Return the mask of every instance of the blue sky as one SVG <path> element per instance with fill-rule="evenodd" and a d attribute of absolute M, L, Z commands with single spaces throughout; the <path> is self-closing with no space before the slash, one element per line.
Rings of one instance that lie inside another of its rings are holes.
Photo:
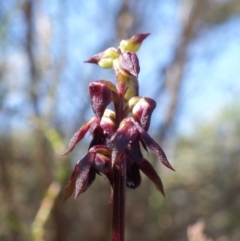
<path fill-rule="evenodd" d="M 82 103 L 86 103 L 88 96 L 86 89 L 88 83 L 95 79 L 114 79 L 113 71 L 100 69 L 96 66 L 84 64 L 83 61 L 110 44 L 117 48 L 115 40 L 115 27 L 114 16 L 118 10 L 118 6 L 115 1 L 108 1 L 100 10 L 98 1 L 87 2 L 83 1 L 74 1 L 70 4 L 54 1 L 43 1 L 39 8 L 39 15 L 49 27 L 51 32 L 51 44 L 49 49 L 45 50 L 50 57 L 50 61 L 45 79 L 46 83 L 51 80 L 52 68 L 58 62 L 62 55 L 66 55 L 64 72 L 61 77 L 57 100 L 60 107 L 59 114 L 68 120 L 77 116 L 76 110 Z M 235 26 L 240 26 L 240 17 L 233 17 L 223 24 L 209 27 L 202 27 L 189 49 L 180 101 L 180 115 L 177 122 L 178 131 L 183 131 L 194 125 L 195 120 L 208 120 L 212 118 L 226 105 L 239 98 L 240 84 L 239 58 L 240 54 L 240 29 Z M 155 94 L 159 79 L 159 71 L 170 63 L 181 29 L 178 12 L 181 1 L 172 0 L 167 2 L 161 2 L 156 5 L 150 4 L 147 9 L 142 10 L 143 17 L 150 13 L 139 29 L 139 32 L 150 32 L 151 34 L 145 41 L 138 54 L 141 66 L 141 70 L 139 78 L 140 84 L 140 95 L 151 97 Z M 6 82 L 9 87 L 14 85 L 14 91 L 8 96 L 8 106 L 18 106 L 27 101 L 24 96 L 24 90 L 28 84 L 26 77 L 28 71 L 25 53 L 21 45 L 24 40 L 25 31 L 23 18 L 19 12 L 15 12 L 12 19 L 9 37 L 11 41 L 1 58 L 1 62 L 5 60 L 11 66 L 13 71 L 9 72 Z M 167 96 L 163 96 L 158 104 L 153 120 L 159 122 L 164 114 L 165 103 L 167 103 Z M 44 109 L 48 107 L 47 99 L 43 104 Z M 68 116 L 65 115 L 68 110 Z"/>

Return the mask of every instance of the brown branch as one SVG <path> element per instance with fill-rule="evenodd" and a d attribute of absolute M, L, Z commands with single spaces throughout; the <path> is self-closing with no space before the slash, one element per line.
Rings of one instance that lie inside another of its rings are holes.
<path fill-rule="evenodd" d="M 34 2 L 36 1 L 29 0 L 27 0 L 23 6 L 23 11 L 26 23 L 27 28 L 26 41 L 26 52 L 29 63 L 31 83 L 29 92 L 35 115 L 39 116 L 40 115 L 39 111 L 38 88 L 38 84 L 39 80 L 38 76 L 38 72 L 34 51 L 34 41 L 35 29 L 34 22 L 35 24 L 34 17 Z"/>
<path fill-rule="evenodd" d="M 166 76 L 164 82 L 165 87 L 169 93 L 170 97 L 169 104 L 159 135 L 159 139 L 161 142 L 164 138 L 167 131 L 171 126 L 174 120 L 175 114 L 176 116 L 176 111 L 178 106 L 180 89 L 182 84 L 182 80 L 184 75 L 185 65 L 186 60 L 187 56 L 187 52 L 189 45 L 193 39 L 195 34 L 196 26 L 205 2 L 205 0 L 189 0 L 187 7 L 191 6 L 188 10 L 189 14 L 183 23 L 183 29 L 181 37 L 174 56 L 172 61 L 166 70 Z"/>

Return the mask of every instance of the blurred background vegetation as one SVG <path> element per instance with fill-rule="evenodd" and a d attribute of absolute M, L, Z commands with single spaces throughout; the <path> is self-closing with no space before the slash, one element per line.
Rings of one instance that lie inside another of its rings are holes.
<path fill-rule="evenodd" d="M 151 97 L 159 103 L 152 119 L 150 134 L 156 138 L 165 151 L 176 172 L 172 172 L 161 166 L 151 153 L 147 157 L 156 167 L 162 177 L 167 198 L 161 196 L 150 181 L 142 175 L 142 185 L 136 190 L 127 190 L 126 231 L 126 240 L 153 241 L 240 241 L 240 97 L 240 68 L 239 64 L 240 48 L 240 7 L 239 0 L 170 0 L 166 1 L 144 0 L 101 1 L 19 0 L 0 1 L 0 204 L 0 241 L 64 241 L 68 240 L 99 241 L 110 240 L 111 216 L 112 207 L 108 204 L 110 192 L 108 181 L 99 176 L 89 189 L 75 201 L 72 197 L 63 204 L 63 197 L 66 184 L 75 162 L 86 153 L 88 137 L 85 138 L 72 154 L 66 157 L 61 156 L 74 132 L 92 116 L 88 94 L 88 84 L 95 79 L 106 79 L 114 81 L 114 74 L 109 70 L 102 70 L 96 66 L 83 64 L 86 59 L 110 46 L 117 47 L 120 40 L 128 38 L 137 33 L 151 33 L 139 52 L 141 68 L 140 77 L 140 95 Z"/>

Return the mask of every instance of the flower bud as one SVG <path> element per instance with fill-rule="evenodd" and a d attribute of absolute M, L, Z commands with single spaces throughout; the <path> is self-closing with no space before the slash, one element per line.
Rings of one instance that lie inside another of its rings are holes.
<path fill-rule="evenodd" d="M 102 128 L 105 136 L 110 139 L 113 135 L 115 132 L 116 126 L 115 121 L 116 115 L 115 117 L 115 112 L 111 111 L 113 110 L 107 109 L 106 109 L 102 118 L 101 119 L 100 125 Z"/>
<path fill-rule="evenodd" d="M 109 158 L 111 157 L 111 150 L 107 147 L 104 145 L 96 145 L 92 147 L 89 149 L 90 154 L 91 153 L 97 153 L 105 156 Z"/>
<path fill-rule="evenodd" d="M 102 68 L 109 69 L 107 68 L 112 68 L 113 60 L 117 58 L 118 57 L 118 53 L 117 49 L 110 47 L 112 48 L 109 48 L 103 52 L 99 53 L 95 55 L 89 59 L 83 62 L 88 63 L 93 63 L 98 65 Z"/>
<path fill-rule="evenodd" d="M 121 74 L 127 77 L 133 76 L 137 78 L 140 71 L 140 68 L 138 58 L 136 54 L 129 51 L 122 53 L 119 57 L 119 70 Z"/>
<path fill-rule="evenodd" d="M 148 33 L 144 34 L 139 34 L 135 35 L 129 39 L 125 40 L 122 40 L 120 43 L 120 48 L 121 52 L 129 51 L 133 52 L 137 52 L 141 46 L 142 43 L 144 39 L 148 37 L 150 34 L 151 33 Z"/>
<path fill-rule="evenodd" d="M 141 98 L 142 97 L 136 96 L 135 96 L 130 99 L 128 101 L 126 105 L 124 110 L 124 114 L 125 116 L 129 114 L 128 113 L 132 111 L 133 107 L 138 103 Z"/>
<path fill-rule="evenodd" d="M 131 77 L 128 82 L 127 82 L 125 86 L 126 90 L 124 97 L 124 99 L 126 102 L 133 97 L 138 95 L 139 93 L 139 88 L 138 79 L 134 77 Z"/>
<path fill-rule="evenodd" d="M 97 80 L 99 81 L 95 81 L 89 84 L 89 88 L 91 101 L 92 108 L 96 116 L 101 118 L 106 108 L 112 100 L 113 98 L 112 90 L 111 90 L 113 83 L 109 89 L 109 86 L 111 82 L 103 80 Z"/>
<path fill-rule="evenodd" d="M 135 120 L 139 122 L 143 128 L 147 131 L 149 127 L 152 113 L 156 106 L 156 102 L 150 98 L 144 97 L 137 101 L 137 102 L 132 109 L 132 114 Z"/>

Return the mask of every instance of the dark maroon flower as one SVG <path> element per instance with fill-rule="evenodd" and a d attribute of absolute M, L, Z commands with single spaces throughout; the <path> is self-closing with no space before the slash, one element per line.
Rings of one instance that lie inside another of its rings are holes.
<path fill-rule="evenodd" d="M 131 117 L 127 117 L 121 123 L 119 128 L 116 132 L 112 139 L 113 147 L 112 155 L 112 159 L 113 165 L 117 162 L 118 158 L 128 147 L 128 145 L 132 143 L 136 138 L 140 141 L 143 141 L 146 145 L 160 160 L 165 166 L 172 170 L 174 170 L 168 161 L 166 156 L 162 149 L 161 148 L 148 134 L 141 126 L 138 122 L 137 122 Z"/>
<path fill-rule="evenodd" d="M 111 150 L 106 147 L 107 146 L 101 145 L 97 145 L 91 148 L 90 148 L 88 152 L 82 159 L 78 161 L 67 185 L 64 200 L 66 200 L 71 196 L 75 189 L 75 198 L 79 196 L 81 193 L 85 192 L 92 183 L 94 181 L 96 173 L 100 175 L 102 174 L 106 175 L 112 185 L 112 178 L 111 159 L 110 161 L 111 154 Z"/>
<path fill-rule="evenodd" d="M 160 191 L 165 197 L 165 194 L 163 186 L 161 179 L 149 161 L 148 161 L 144 158 L 138 160 L 132 161 L 135 159 L 129 159 L 131 158 L 127 157 L 127 177 L 126 186 L 133 189 L 137 188 L 140 184 L 141 182 L 141 178 L 139 170 L 141 170 L 155 185 L 158 191 Z"/>
<path fill-rule="evenodd" d="M 76 163 L 75 167 L 66 187 L 65 200 L 69 198 L 75 190 L 75 198 L 87 190 L 94 180 L 96 175 L 105 175 L 108 179 L 112 188 L 111 199 L 113 202 L 113 217 L 112 240 L 117 241 L 124 241 L 124 226 L 125 186 L 132 189 L 136 189 L 141 183 L 141 172 L 143 172 L 155 185 L 158 190 L 165 196 L 162 181 L 153 167 L 142 155 L 141 146 L 147 152 L 149 148 L 160 160 L 169 169 L 174 170 L 168 161 L 166 156 L 163 150 L 147 132 L 149 128 L 153 111 L 156 106 L 156 102 L 148 97 L 139 97 L 139 87 L 138 76 L 140 69 L 138 58 L 135 52 L 138 51 L 144 39 L 148 37 L 149 33 L 145 34 L 138 34 L 129 39 L 121 40 L 119 48 L 109 48 L 103 52 L 97 54 L 84 62 L 97 64 L 103 68 L 113 68 L 116 76 L 116 87 L 112 82 L 105 80 L 98 80 L 90 83 L 89 88 L 90 98 L 92 109 L 95 115 L 74 134 L 64 155 L 72 151 L 75 147 L 84 137 L 87 132 L 91 133 L 92 138 L 86 155 Z M 112 101 L 114 105 L 114 110 L 106 109 Z"/>
<path fill-rule="evenodd" d="M 106 144 L 106 138 L 110 139 L 113 135 L 115 132 L 116 125 L 115 124 L 115 114 L 113 111 L 106 109 L 101 120 L 97 117 L 93 117 L 76 132 L 71 139 L 69 145 L 67 149 L 63 155 L 65 155 L 71 152 L 80 141 L 84 138 L 85 134 L 89 131 L 92 136 L 93 137 L 89 147 L 90 148 L 95 145 L 99 145 Z"/>
<path fill-rule="evenodd" d="M 97 117 L 101 118 L 106 108 L 110 103 L 112 101 L 114 102 L 115 106 L 116 109 L 118 105 L 118 96 L 116 88 L 110 81 L 102 80 L 98 80 L 89 84 L 90 98 L 93 111 Z"/>
<path fill-rule="evenodd" d="M 156 102 L 150 98 L 145 97 L 141 97 L 135 96 L 137 97 L 132 97 L 128 102 L 126 106 L 124 112 L 126 116 L 130 111 L 132 114 L 132 115 L 136 121 L 140 123 L 144 130 L 145 128 L 146 132 L 149 128 L 152 113 L 156 106 Z"/>
<path fill-rule="evenodd" d="M 127 159 L 127 186 L 136 188 L 140 184 L 140 180 L 137 169 L 139 169 L 150 178 L 150 180 L 154 182 L 158 190 L 164 195 L 164 191 L 162 183 L 160 178 L 150 163 L 145 159 L 144 159 L 140 149 L 140 143 L 144 143 L 160 160 L 165 166 L 172 170 L 174 170 L 168 161 L 165 154 L 161 148 L 148 134 L 143 128 L 140 124 L 131 117 L 127 117 L 120 123 L 120 127 L 116 132 L 112 139 L 113 148 L 112 153 L 112 164 L 116 165 L 120 159 L 120 155 L 125 155 Z"/>

